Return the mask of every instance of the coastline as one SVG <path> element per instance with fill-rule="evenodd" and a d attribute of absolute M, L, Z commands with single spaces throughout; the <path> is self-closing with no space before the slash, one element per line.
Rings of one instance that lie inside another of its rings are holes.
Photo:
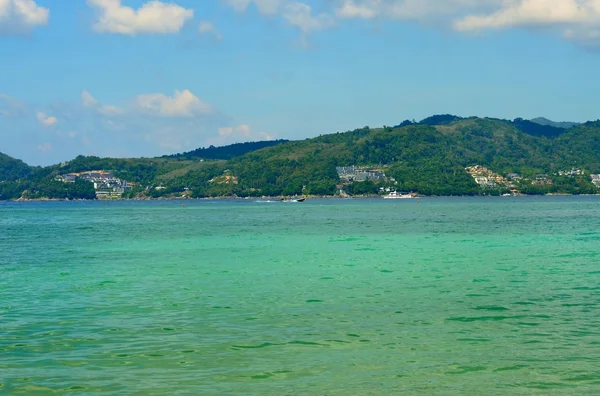
<path fill-rule="evenodd" d="M 224 196 L 218 196 L 216 197 L 204 197 L 200 198 L 184 197 L 160 197 L 156 198 L 150 197 L 123 198 L 107 199 L 71 199 L 49 198 L 21 198 L 9 200 L 0 200 L 0 202 L 92 202 L 96 201 L 101 202 L 126 201 L 199 201 L 222 200 L 254 200 L 258 199 L 281 200 L 294 198 L 294 196 L 272 196 L 250 197 Z M 337 195 L 333 196 L 320 196 L 306 195 L 307 200 L 314 199 L 340 199 L 344 200 L 353 199 L 383 199 L 383 196 L 377 195 L 368 195 L 342 196 Z M 550 194 L 528 195 L 524 194 L 508 196 L 502 198 L 521 197 L 557 197 L 580 196 L 600 196 L 600 194 L 579 194 L 557 193 L 548 193 Z M 471 197 L 494 197 L 491 195 L 435 195 L 430 196 L 426 195 L 418 195 L 414 197 L 418 199 L 427 198 L 448 198 Z"/>

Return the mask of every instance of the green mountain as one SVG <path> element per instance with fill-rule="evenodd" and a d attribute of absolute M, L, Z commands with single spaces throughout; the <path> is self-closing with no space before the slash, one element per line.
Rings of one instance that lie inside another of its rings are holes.
<path fill-rule="evenodd" d="M 449 119 L 445 116 L 430 125 L 412 122 L 405 126 L 372 129 L 367 127 L 343 133 L 324 135 L 316 138 L 290 142 L 252 152 L 205 170 L 203 174 L 194 173 L 168 180 L 174 191 L 185 186 L 192 189 L 197 196 L 246 195 L 291 195 L 305 193 L 319 195 L 333 195 L 341 181 L 335 167 L 356 165 L 382 169 L 397 181 L 399 189 L 418 192 L 427 195 L 442 195 L 500 193 L 502 188 L 495 191 L 483 190 L 465 170 L 467 166 L 482 165 L 502 175 L 517 173 L 527 180 L 517 187 L 528 193 L 562 192 L 581 193 L 592 193 L 596 191 L 590 181 L 589 172 L 599 172 L 600 156 L 594 146 L 584 144 L 596 134 L 600 137 L 600 126 L 589 124 L 570 130 L 563 135 L 537 134 L 533 131 L 523 132 L 520 122 L 482 118 Z M 375 193 L 381 184 L 374 183 L 354 184 L 343 188 L 348 190 Z M 568 178 L 557 173 L 574 167 L 583 167 L 588 174 L 585 178 Z M 533 188 L 531 183 L 539 174 L 555 175 L 553 184 Z"/>
<path fill-rule="evenodd" d="M 418 122 L 406 121 L 394 127 L 372 128 L 366 127 L 342 133 L 330 134 L 300 141 L 282 141 L 263 145 L 256 143 L 195 150 L 184 154 L 158 158 L 117 159 L 80 156 L 64 165 L 35 169 L 23 180 L 0 183 L 0 199 L 14 199 L 23 195 L 29 197 L 90 195 L 89 186 L 80 185 L 78 190 L 61 190 L 64 183 L 55 180 L 60 174 L 103 169 L 124 180 L 137 183 L 124 197 L 192 196 L 196 197 L 219 196 L 334 195 L 341 189 L 350 194 L 377 194 L 381 186 L 426 195 L 458 195 L 499 194 L 515 188 L 527 194 L 561 193 L 597 193 L 597 189 L 591 182 L 591 174 L 600 173 L 600 121 L 581 124 L 568 129 L 534 123 L 523 119 L 507 120 L 439 115 Z M 376 180 L 358 181 L 340 176 L 337 168 L 352 166 L 387 176 Z M 476 181 L 473 169 L 488 173 L 500 182 L 482 183 L 481 178 Z"/>
<path fill-rule="evenodd" d="M 11 157 L 7 155 L 0 152 L 0 181 L 10 181 L 19 179 L 27 176 L 31 173 L 32 169 L 26 164 L 22 161 Z"/>

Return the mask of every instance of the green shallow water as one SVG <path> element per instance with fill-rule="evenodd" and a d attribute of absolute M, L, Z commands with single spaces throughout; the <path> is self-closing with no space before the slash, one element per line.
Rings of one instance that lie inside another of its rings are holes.
<path fill-rule="evenodd" d="M 538 394 L 600 394 L 600 199 L 595 197 L 518 198 L 427 198 L 420 200 L 310 200 L 304 203 L 259 203 L 252 200 L 205 201 L 104 202 L 0 203 L 0 394 L 166 394 L 239 395 Z"/>

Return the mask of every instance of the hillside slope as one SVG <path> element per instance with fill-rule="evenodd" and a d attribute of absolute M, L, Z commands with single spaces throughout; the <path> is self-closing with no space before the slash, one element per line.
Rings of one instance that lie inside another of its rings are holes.
<path fill-rule="evenodd" d="M 22 161 L 11 157 L 5 154 L 0 152 L 0 181 L 10 181 L 19 179 L 27 176 L 32 173 L 32 168 Z"/>

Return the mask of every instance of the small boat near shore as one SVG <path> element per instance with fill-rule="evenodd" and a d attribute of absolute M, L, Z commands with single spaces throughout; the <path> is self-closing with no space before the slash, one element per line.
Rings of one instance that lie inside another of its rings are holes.
<path fill-rule="evenodd" d="M 393 191 L 388 194 L 382 197 L 385 199 L 411 199 L 415 198 L 415 195 L 411 193 L 406 194 L 398 193 L 397 191 Z"/>
<path fill-rule="evenodd" d="M 306 197 L 302 197 L 300 198 L 294 198 L 288 199 L 282 198 L 281 201 L 284 202 L 304 202 L 306 199 Z"/>

